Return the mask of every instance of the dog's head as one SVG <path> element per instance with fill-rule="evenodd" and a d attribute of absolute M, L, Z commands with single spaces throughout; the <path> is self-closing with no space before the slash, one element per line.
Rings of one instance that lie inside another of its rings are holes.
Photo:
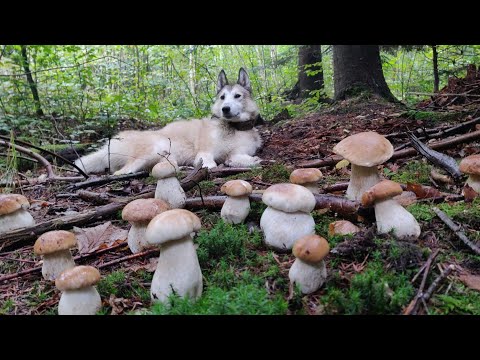
<path fill-rule="evenodd" d="M 251 85 L 249 77 L 246 71 L 240 67 L 237 83 L 233 85 L 229 85 L 225 72 L 222 69 L 219 74 L 217 84 L 217 93 L 216 100 L 212 108 L 212 112 L 216 117 L 229 122 L 244 122 L 254 120 L 259 118 L 259 109 L 255 102 L 251 96 Z"/>

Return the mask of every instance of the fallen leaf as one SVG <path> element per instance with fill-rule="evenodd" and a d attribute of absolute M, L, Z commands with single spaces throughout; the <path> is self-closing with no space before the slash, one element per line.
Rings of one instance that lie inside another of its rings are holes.
<path fill-rule="evenodd" d="M 335 165 L 336 170 L 337 169 L 338 170 L 348 166 L 351 163 L 348 160 L 344 159 L 340 161 Z"/>
<path fill-rule="evenodd" d="M 480 276 L 476 275 L 466 274 L 468 275 L 463 274 L 459 276 L 459 278 L 465 285 L 471 289 L 475 290 L 480 291 Z"/>
<path fill-rule="evenodd" d="M 465 182 L 462 192 L 464 196 L 464 201 L 467 202 L 472 202 L 479 194 L 471 187 L 467 184 Z"/>
<path fill-rule="evenodd" d="M 129 231 L 113 226 L 110 221 L 95 227 L 83 228 L 73 227 L 72 231 L 76 234 L 78 249 L 80 254 L 90 253 L 96 250 L 100 247 L 112 247 L 118 240 L 125 242 Z"/>
<path fill-rule="evenodd" d="M 405 207 L 412 204 L 416 203 L 417 199 L 416 195 L 414 192 L 410 191 L 403 191 L 401 194 L 394 197 L 392 198 L 396 201 L 401 205 Z"/>
<path fill-rule="evenodd" d="M 407 191 L 411 191 L 415 193 L 417 197 L 417 198 L 422 199 L 436 197 L 440 197 L 441 193 L 436 189 L 432 187 L 426 186 L 420 184 L 407 182 Z"/>
<path fill-rule="evenodd" d="M 151 272 L 155 272 L 158 262 L 159 257 L 152 257 L 151 259 L 150 257 L 148 263 L 144 264 L 133 265 L 128 268 L 136 273 L 139 270 L 144 270 L 151 273 Z"/>

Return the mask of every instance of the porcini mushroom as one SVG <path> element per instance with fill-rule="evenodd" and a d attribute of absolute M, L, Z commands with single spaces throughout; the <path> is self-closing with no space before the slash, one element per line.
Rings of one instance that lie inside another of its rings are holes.
<path fill-rule="evenodd" d="M 266 189 L 262 196 L 262 200 L 267 206 L 262 215 L 260 221 L 260 226 L 263 231 L 265 243 L 277 250 L 290 250 L 293 246 L 294 242 L 300 237 L 314 233 L 315 229 L 315 222 L 310 212 L 314 209 L 316 202 L 315 198 L 311 191 L 302 186 L 288 183 L 281 183 L 273 185 Z"/>
<path fill-rule="evenodd" d="M 239 224 L 243 222 L 249 214 L 250 208 L 250 203 L 248 195 L 252 193 L 252 186 L 247 182 L 243 180 L 231 180 L 222 185 L 221 192 L 227 194 L 227 198 L 224 203 L 221 210 L 221 218 L 227 223 Z"/>
<path fill-rule="evenodd" d="M 340 235 L 354 234 L 360 231 L 360 228 L 355 225 L 349 221 L 345 220 L 339 220 L 329 224 L 328 232 L 329 236 Z"/>
<path fill-rule="evenodd" d="M 154 302 L 166 302 L 169 295 L 173 292 L 181 297 L 187 297 L 195 299 L 201 296 L 203 284 L 201 271 L 195 247 L 194 247 L 192 234 L 200 229 L 201 225 L 200 219 L 190 211 L 182 209 L 172 209 L 164 212 L 154 217 L 147 227 L 146 234 L 147 243 L 154 245 L 162 245 L 157 267 L 152 280 L 151 289 L 151 297 Z"/>
<path fill-rule="evenodd" d="M 351 200 L 360 200 L 364 192 L 374 185 L 381 181 L 381 179 L 378 173 L 377 166 L 390 159 L 394 151 L 393 147 L 389 140 L 383 136 L 375 132 L 362 132 L 350 136 L 342 140 L 333 148 L 333 152 L 347 159 L 351 164 L 351 174 L 349 184 L 346 193 L 346 197 Z"/>
<path fill-rule="evenodd" d="M 38 255 L 43 255 L 42 276 L 47 280 L 55 280 L 62 272 L 75 266 L 75 263 L 69 249 L 74 247 L 76 244 L 76 239 L 74 234 L 70 232 L 62 230 L 58 230 L 56 231 L 50 231 L 43 234 L 38 238 L 34 245 L 34 253 Z"/>
<path fill-rule="evenodd" d="M 296 169 L 291 173 L 289 178 L 291 183 L 300 185 L 305 187 L 310 190 L 314 194 L 319 194 L 319 190 L 317 182 L 323 177 L 322 173 L 319 169 L 315 168 L 304 168 L 300 169 Z"/>
<path fill-rule="evenodd" d="M 35 225 L 35 221 L 32 216 L 28 211 L 30 204 L 25 196 L 18 194 L 2 194 L 0 197 L 0 234 L 17 229 Z"/>
<path fill-rule="evenodd" d="M 388 233 L 393 229 L 395 237 L 400 239 L 409 237 L 418 238 L 421 232 L 420 227 L 414 216 L 396 201 L 391 197 L 401 194 L 403 190 L 399 184 L 393 181 L 387 180 L 383 180 L 364 193 L 361 200 L 362 205 L 367 206 L 374 204 L 375 215 L 378 234 Z"/>
<path fill-rule="evenodd" d="M 59 277 L 55 281 L 56 286 L 62 293 L 58 306 L 58 315 L 95 315 L 101 307 L 101 299 L 99 294 L 94 285 L 100 280 L 100 274 L 98 270 L 91 266 L 77 266 L 61 273 Z"/>
<path fill-rule="evenodd" d="M 300 285 L 302 293 L 307 294 L 314 292 L 322 286 L 326 279 L 327 273 L 325 262 L 323 260 L 329 252 L 330 248 L 327 240 L 320 236 L 314 234 L 305 236 L 298 239 L 293 246 L 293 253 L 296 258 L 289 271 L 289 278 L 292 284 L 296 284 Z"/>
<path fill-rule="evenodd" d="M 476 155 L 471 155 L 462 159 L 459 165 L 459 170 L 463 173 L 469 175 L 466 182 L 474 191 L 480 194 L 480 154 L 474 154 Z"/>
<path fill-rule="evenodd" d="M 125 206 L 122 212 L 122 219 L 131 222 L 131 227 L 128 233 L 128 238 L 127 242 L 132 253 L 138 253 L 148 247 L 145 237 L 145 233 L 148 223 L 157 215 L 170 209 L 170 207 L 166 202 L 161 199 L 149 198 L 151 199 L 137 199 L 132 201 Z"/>
<path fill-rule="evenodd" d="M 177 208 L 182 208 L 185 206 L 186 198 L 185 192 L 181 186 L 179 181 L 176 176 L 178 169 L 177 161 L 173 160 L 164 160 L 155 165 L 152 170 L 152 176 L 158 180 L 154 197 L 164 200 L 170 205 L 172 209 Z"/>

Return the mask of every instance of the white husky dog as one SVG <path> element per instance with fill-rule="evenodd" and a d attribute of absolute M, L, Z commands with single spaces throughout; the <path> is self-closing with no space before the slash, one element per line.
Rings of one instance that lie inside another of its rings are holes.
<path fill-rule="evenodd" d="M 176 160 L 178 165 L 197 165 L 201 158 L 205 167 L 212 168 L 221 163 L 234 167 L 253 166 L 259 164 L 261 159 L 253 155 L 262 144 L 261 138 L 254 126 L 256 122 L 262 122 L 258 107 L 251 96 L 251 83 L 247 73 L 242 67 L 239 72 L 237 83 L 229 86 L 224 70 L 220 72 L 218 78 L 216 100 L 212 107 L 212 118 L 175 121 L 156 131 L 123 131 L 111 139 L 109 146 L 105 145 L 97 151 L 76 160 L 75 164 L 81 168 L 87 173 L 96 173 L 110 171 L 117 175 L 145 170 L 149 170 L 167 155 L 169 160 Z"/>

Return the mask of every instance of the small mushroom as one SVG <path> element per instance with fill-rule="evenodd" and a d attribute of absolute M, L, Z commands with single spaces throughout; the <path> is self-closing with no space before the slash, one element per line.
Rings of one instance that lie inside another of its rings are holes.
<path fill-rule="evenodd" d="M 43 234 L 38 238 L 34 245 L 34 253 L 38 255 L 43 255 L 42 276 L 47 280 L 55 280 L 62 272 L 75 266 L 75 263 L 69 249 L 76 246 L 76 239 L 74 234 L 70 232 L 62 230 L 55 231 L 50 231 Z"/>
<path fill-rule="evenodd" d="M 32 216 L 28 211 L 30 204 L 25 196 L 18 194 L 2 194 L 0 197 L 0 234 L 17 229 L 35 225 L 35 221 Z"/>
<path fill-rule="evenodd" d="M 185 206 L 186 198 L 185 192 L 181 186 L 179 181 L 176 176 L 178 170 L 178 166 L 176 160 L 163 160 L 154 166 L 152 170 L 152 176 L 158 180 L 154 197 L 164 200 L 170 205 L 172 209 L 177 208 L 182 208 Z"/>
<path fill-rule="evenodd" d="M 420 227 L 414 216 L 396 201 L 392 197 L 401 194 L 403 190 L 398 183 L 388 180 L 383 180 L 364 193 L 361 200 L 362 205 L 367 206 L 374 204 L 375 215 L 377 227 L 377 234 L 389 233 L 393 229 L 395 237 L 400 239 L 412 237 L 413 238 L 418 238 L 421 232 Z"/>
<path fill-rule="evenodd" d="M 322 172 L 316 168 L 304 168 L 300 169 L 297 169 L 292 172 L 289 179 L 291 183 L 300 185 L 305 187 L 310 190 L 314 194 L 319 194 L 318 182 L 323 176 Z"/>
<path fill-rule="evenodd" d="M 132 253 L 137 253 L 142 251 L 148 247 L 145 237 L 145 232 L 149 222 L 157 215 L 170 209 L 170 206 L 163 200 L 153 198 L 155 199 L 140 199 L 134 200 L 125 206 L 122 212 L 122 219 L 130 222 L 132 225 L 128 233 L 128 240 L 127 242 Z"/>
<path fill-rule="evenodd" d="M 459 165 L 459 170 L 463 173 L 469 175 L 466 182 L 474 191 L 480 194 L 480 154 L 474 154 L 476 155 L 471 155 L 463 159 L 462 160 Z"/>
<path fill-rule="evenodd" d="M 58 306 L 58 315 L 94 315 L 101 309 L 101 299 L 99 294 L 94 285 L 100 280 L 100 274 L 98 270 L 91 266 L 77 266 L 63 272 L 55 281 L 56 286 L 62 293 Z"/>
<path fill-rule="evenodd" d="M 169 295 L 173 292 L 182 297 L 187 297 L 195 299 L 201 296 L 203 284 L 202 275 L 195 247 L 193 241 L 193 233 L 197 231 L 201 228 L 201 223 L 199 218 L 193 213 L 187 210 L 181 209 L 172 209 L 164 212 L 154 217 L 147 227 L 146 234 L 147 243 L 154 245 L 162 245 L 157 267 L 152 280 L 151 289 L 151 297 L 153 302 L 166 302 Z"/>
<path fill-rule="evenodd" d="M 346 197 L 351 200 L 360 200 L 364 192 L 374 185 L 381 181 L 381 179 L 378 173 L 377 166 L 390 159 L 394 151 L 393 147 L 389 140 L 383 136 L 375 132 L 361 132 L 346 138 L 341 141 L 333 148 L 333 152 L 347 159 L 351 164 L 351 174 L 349 184 L 346 193 Z"/>
<path fill-rule="evenodd" d="M 224 203 L 221 210 L 221 218 L 227 223 L 239 224 L 243 222 L 249 214 L 250 208 L 250 203 L 248 195 L 252 193 L 252 186 L 247 182 L 243 180 L 231 180 L 222 185 L 221 192 L 227 194 L 227 198 Z"/>
<path fill-rule="evenodd" d="M 320 236 L 314 234 L 305 236 L 298 239 L 293 246 L 293 253 L 296 258 L 289 271 L 289 278 L 292 284 L 296 284 L 300 285 L 302 293 L 307 294 L 314 292 L 322 286 L 326 280 L 327 274 L 326 266 L 324 260 L 323 260 L 329 252 L 330 248 L 327 240 Z"/>
<path fill-rule="evenodd" d="M 354 234 L 360 231 L 360 228 L 355 225 L 349 221 L 345 220 L 339 220 L 329 224 L 329 227 L 328 232 L 329 236 L 340 235 Z"/>
<path fill-rule="evenodd" d="M 315 198 L 311 191 L 302 186 L 288 183 L 281 183 L 273 185 L 266 189 L 262 196 L 262 201 L 268 206 L 263 213 L 260 220 L 260 226 L 264 234 L 265 243 L 277 250 L 283 251 L 290 250 L 293 246 L 294 242 L 300 237 L 315 233 L 315 222 L 310 212 L 314 209 L 316 202 Z"/>

